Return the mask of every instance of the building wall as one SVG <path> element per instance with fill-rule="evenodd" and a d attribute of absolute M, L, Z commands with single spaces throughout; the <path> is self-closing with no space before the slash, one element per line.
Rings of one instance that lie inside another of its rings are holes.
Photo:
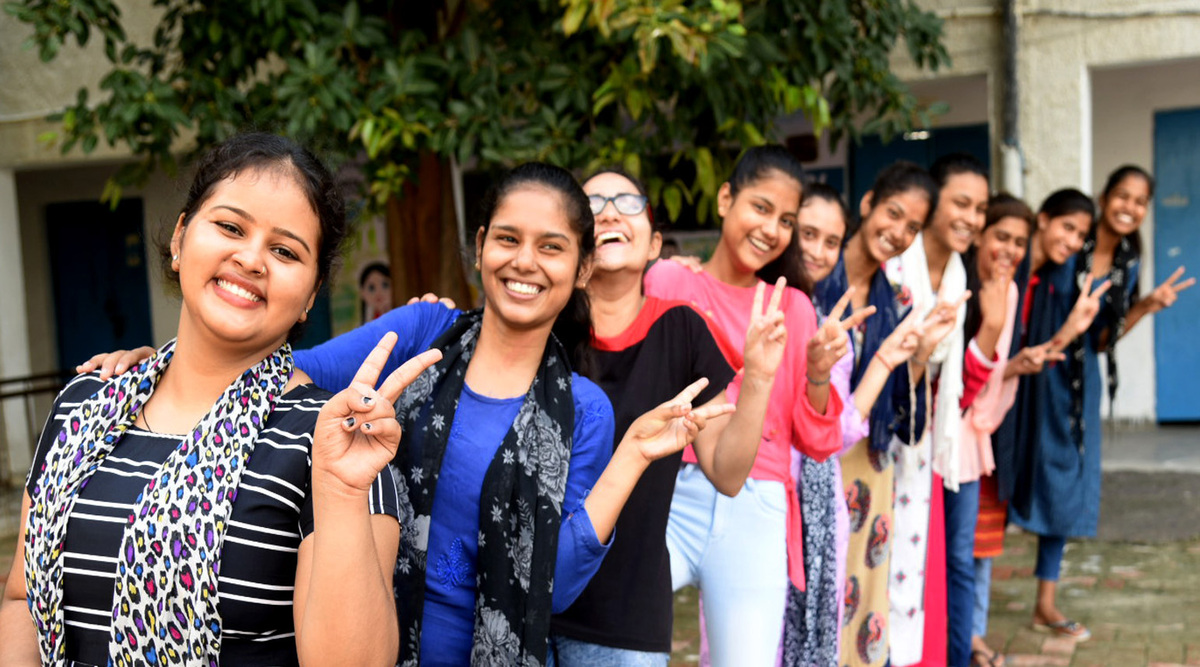
<path fill-rule="evenodd" d="M 21 252 L 25 262 L 26 321 L 30 364 L 34 373 L 58 370 L 54 307 L 45 222 L 45 205 L 52 203 L 99 199 L 105 182 L 115 168 L 109 165 L 22 171 L 16 177 L 21 225 Z M 153 178 L 144 188 L 127 192 L 126 196 L 143 198 L 145 217 L 143 235 L 146 241 L 147 262 L 145 263 L 150 290 L 152 322 L 155 340 L 144 343 L 157 345 L 172 337 L 178 322 L 179 302 L 165 287 L 155 254 L 155 242 L 164 228 L 173 225 L 183 200 L 185 184 L 177 184 L 160 175 Z"/>

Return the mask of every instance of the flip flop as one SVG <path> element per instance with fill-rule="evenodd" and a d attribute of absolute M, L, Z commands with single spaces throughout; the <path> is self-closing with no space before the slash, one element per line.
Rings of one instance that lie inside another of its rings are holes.
<path fill-rule="evenodd" d="M 979 667 L 1002 667 L 1002 664 L 995 662 L 999 659 L 1003 659 L 1003 656 L 997 651 L 990 652 L 982 650 L 972 650 L 970 656 L 972 665 Z"/>
<path fill-rule="evenodd" d="M 1067 619 L 1062 621 L 1054 623 L 1045 623 L 1034 621 L 1031 626 L 1034 631 L 1072 639 L 1078 642 L 1084 642 L 1091 638 L 1091 632 L 1083 625 L 1073 620 Z"/>

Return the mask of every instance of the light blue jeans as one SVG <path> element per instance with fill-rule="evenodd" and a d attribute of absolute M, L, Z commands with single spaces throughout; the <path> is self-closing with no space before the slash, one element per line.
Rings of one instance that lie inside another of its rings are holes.
<path fill-rule="evenodd" d="M 644 652 L 605 646 L 586 642 L 558 635 L 551 635 L 547 658 L 547 667 L 667 667 L 670 657 L 668 653 L 660 653 Z"/>
<path fill-rule="evenodd" d="M 695 584 L 702 590 L 709 652 L 712 666 L 775 666 L 779 653 L 788 586 L 786 542 L 787 496 L 782 482 L 748 479 L 739 495 L 732 499 L 717 492 L 697 465 L 683 464 L 678 475 L 667 531 L 673 589 Z"/>

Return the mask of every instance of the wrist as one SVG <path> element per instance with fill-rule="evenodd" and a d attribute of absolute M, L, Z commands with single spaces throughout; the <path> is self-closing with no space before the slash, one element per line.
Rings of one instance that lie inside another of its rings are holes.
<path fill-rule="evenodd" d="M 369 496 L 370 488 L 359 488 L 345 482 L 332 472 L 314 465 L 311 475 L 311 487 L 314 499 L 329 503 L 339 503 L 343 502 L 356 504 L 366 502 Z"/>
<path fill-rule="evenodd" d="M 806 378 L 809 385 L 816 387 L 821 387 L 829 384 L 831 379 L 831 374 L 827 372 L 823 374 L 815 374 L 810 371 L 806 373 Z"/>
<path fill-rule="evenodd" d="M 881 351 L 877 351 L 874 356 L 887 370 L 889 374 L 895 370 L 895 366 L 893 364 L 889 363 L 887 359 L 882 355 Z"/>

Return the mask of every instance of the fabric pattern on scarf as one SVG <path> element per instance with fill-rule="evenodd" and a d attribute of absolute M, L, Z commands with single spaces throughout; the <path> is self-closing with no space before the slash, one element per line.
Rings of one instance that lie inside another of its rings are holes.
<path fill-rule="evenodd" d="M 565 349 L 551 336 L 537 374 L 514 421 L 486 472 L 481 493 L 476 609 L 471 664 L 475 666 L 512 665 L 540 666 L 546 661 L 555 561 L 575 421 L 570 366 Z M 402 421 L 406 442 L 391 465 L 401 499 L 401 541 L 395 579 L 397 607 L 401 624 L 401 665 L 416 665 L 419 659 L 430 517 L 443 458 L 467 370 L 481 328 L 482 310 L 464 313 L 432 346 L 443 351 L 443 359 L 420 375 L 397 400 L 397 415 Z"/>
<path fill-rule="evenodd" d="M 294 370 L 290 345 L 284 345 L 236 379 L 175 449 L 140 494 L 122 539 L 114 594 L 110 664 L 122 667 L 136 664 L 217 666 L 221 645 L 221 620 L 218 608 L 217 586 L 222 542 L 240 480 L 261 429 Z M 175 344 L 173 339 L 134 369 L 109 381 L 100 391 L 71 411 L 32 493 L 25 549 L 27 597 L 37 631 L 43 664 L 64 665 L 62 590 L 64 532 L 79 491 L 117 444 L 152 394 L 172 357 Z"/>
<path fill-rule="evenodd" d="M 1110 401 L 1110 410 L 1118 385 L 1118 372 L 1114 345 L 1124 332 L 1126 315 L 1132 303 L 1131 290 L 1136 284 L 1139 256 L 1128 236 L 1122 236 L 1116 248 L 1108 278 L 1111 283 L 1110 288 L 1102 298 L 1101 309 L 1096 317 L 1093 331 L 1108 329 L 1107 374 L 1107 390 Z M 1082 260 L 1077 267 L 1076 281 L 1081 289 L 1093 266 L 1098 225 L 1094 225 L 1079 254 Z M 1085 345 L 1081 337 L 1072 342 L 1069 353 L 1077 362 L 1073 368 L 1078 371 L 1081 383 Z M 1083 410 L 1083 397 L 1079 394 L 1071 406 L 1081 417 Z M 1085 420 L 1077 419 L 1081 427 Z M 1093 287 L 1101 281 L 1097 280 Z"/>
<path fill-rule="evenodd" d="M 845 501 L 834 491 L 835 483 L 834 476 L 839 475 L 835 459 L 818 462 L 808 457 L 801 457 L 801 510 L 804 517 L 803 531 L 806 591 L 790 585 L 786 612 L 782 664 L 786 667 L 836 667 L 838 650 L 838 620 L 839 614 L 835 503 Z"/>

